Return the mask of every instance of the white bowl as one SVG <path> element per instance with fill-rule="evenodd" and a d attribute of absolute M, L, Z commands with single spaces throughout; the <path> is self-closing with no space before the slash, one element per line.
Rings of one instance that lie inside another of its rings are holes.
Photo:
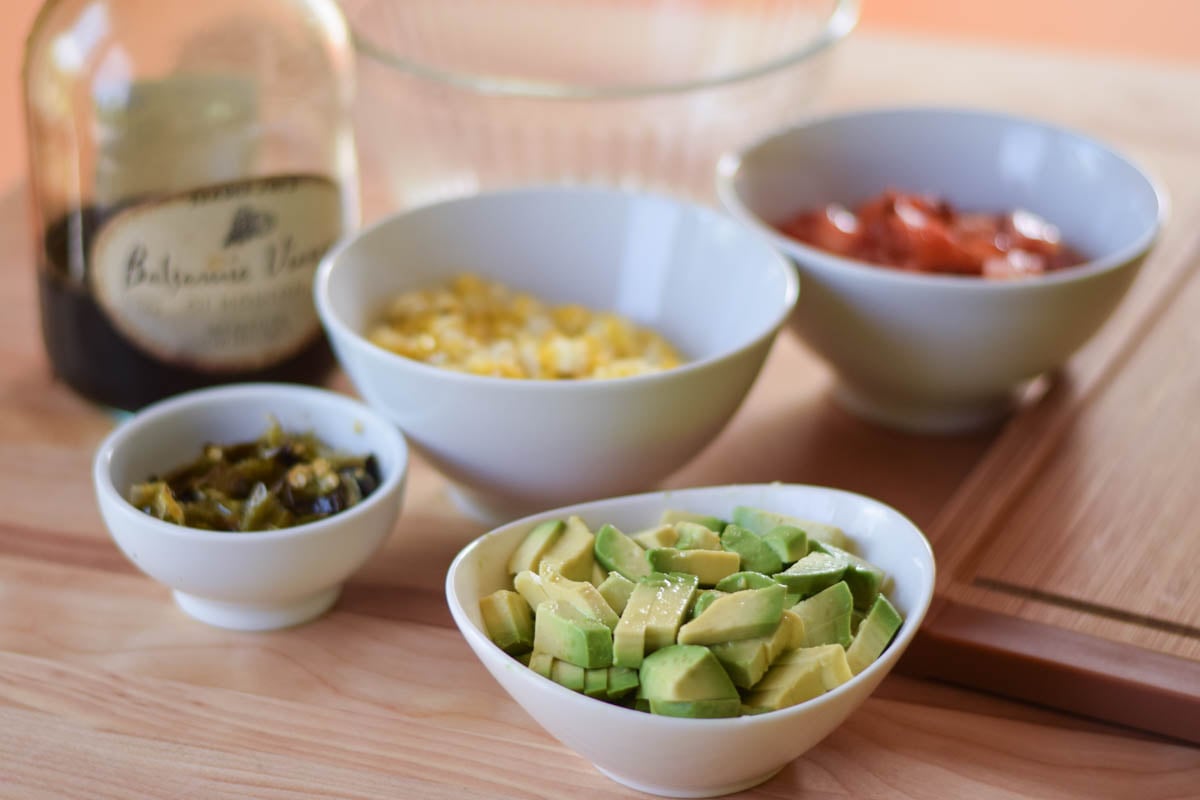
<path fill-rule="evenodd" d="M 294 625 L 319 616 L 336 602 L 342 583 L 374 553 L 390 534 L 399 513 L 409 457 L 403 437 L 392 423 L 351 398 L 321 389 L 285 384 L 243 384 L 191 392 L 146 407 L 107 436 L 94 455 L 93 479 L 102 517 L 119 548 L 142 571 L 172 589 L 178 605 L 192 617 L 216 626 L 244 630 L 264 630 Z M 214 532 L 175 525 L 147 515 L 128 502 L 125 495 L 134 484 L 195 459 L 204 443 L 232 443 L 259 439 L 274 417 L 287 432 L 311 432 L 331 447 L 350 453 L 375 455 L 380 473 L 381 484 L 358 505 L 321 520 L 276 531 L 241 533 Z"/>
<path fill-rule="evenodd" d="M 730 486 L 667 491 L 592 502 L 546 512 L 501 527 L 474 541 L 457 556 L 447 574 L 446 589 L 451 612 L 466 641 L 495 679 L 546 730 L 614 780 L 641 791 L 675 797 L 705 797 L 733 792 L 761 783 L 827 736 L 867 698 L 904 652 L 921 623 L 932 598 L 935 571 L 932 551 L 922 533 L 895 509 L 861 495 L 821 487 L 775 484 Z M 877 661 L 847 683 L 814 700 L 779 711 L 729 719 L 684 719 L 658 716 L 613 705 L 572 692 L 524 667 L 489 640 L 481 622 L 479 598 L 510 583 L 505 568 L 509 555 L 536 522 L 578 514 L 595 529 L 607 521 L 626 531 L 650 526 L 668 507 L 727 517 L 735 505 L 749 505 L 839 525 L 851 536 L 862 556 L 886 570 L 894 581 L 888 595 L 904 618 L 904 624 L 889 647 Z"/>
<path fill-rule="evenodd" d="M 1060 366 L 1099 329 L 1124 296 L 1166 217 L 1166 198 L 1153 181 L 1126 158 L 1088 136 L 1034 121 L 979 110 L 898 109 L 858 112 L 824 118 L 771 135 L 743 151 L 722 157 L 717 170 L 717 191 L 723 205 L 733 216 L 751 225 L 796 261 L 806 292 L 792 323 L 806 343 L 832 365 L 839 378 L 838 397 L 853 411 L 890 426 L 921 431 L 949 431 L 985 425 L 1007 412 L 1021 384 Z M 774 226 L 796 212 L 836 202 L 852 205 L 889 188 L 937 194 L 963 209 L 1005 211 L 1024 207 L 1058 225 L 1065 240 L 1092 258 L 1086 264 L 1044 276 L 1012 281 L 906 273 L 832 255 L 781 234 Z"/>
<path fill-rule="evenodd" d="M 366 401 L 398 423 L 414 446 L 458 486 L 459 505 L 481 517 L 497 521 L 569 502 L 648 489 L 687 461 L 714 438 L 741 403 L 799 292 L 794 269 L 758 235 L 710 210 L 657 195 L 610 190 L 550 188 L 491 193 L 441 203 L 393 216 L 343 242 L 326 256 L 316 275 L 316 307 L 342 366 Z M 681 350 L 690 363 L 660 373 L 620 379 L 563 381 L 503 379 L 458 373 L 405 358 L 374 345 L 363 335 L 392 297 L 402 291 L 439 285 L 466 270 L 530 292 L 550 302 L 578 302 L 595 309 L 610 309 L 662 333 Z"/>

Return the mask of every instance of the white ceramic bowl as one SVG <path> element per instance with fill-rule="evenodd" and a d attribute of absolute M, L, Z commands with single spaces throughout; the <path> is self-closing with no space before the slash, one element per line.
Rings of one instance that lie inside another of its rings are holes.
<path fill-rule="evenodd" d="M 180 608 L 198 620 L 221 627 L 245 630 L 266 630 L 298 624 L 320 615 L 336 602 L 342 583 L 380 547 L 391 531 L 398 516 L 407 470 L 407 449 L 403 438 L 392 423 L 351 398 L 325 390 L 288 384 L 244 384 L 191 392 L 149 406 L 116 428 L 99 446 L 93 462 L 93 479 L 101 514 L 114 540 L 126 556 L 147 575 L 170 587 Z M 287 432 L 311 432 L 328 445 L 351 454 L 373 453 L 382 478 L 379 487 L 358 505 L 319 521 L 275 531 L 244 533 L 215 532 L 173 525 L 143 513 L 125 499 L 131 485 L 195 459 L 204 443 L 232 443 L 257 439 L 265 432 L 273 415 Z"/>
<path fill-rule="evenodd" d="M 448 571 L 446 590 L 452 615 L 470 647 L 497 681 L 547 731 L 613 779 L 641 791 L 676 797 L 702 797 L 730 793 L 761 783 L 827 736 L 867 698 L 904 652 L 921 623 L 932 597 L 935 572 L 932 552 L 922 533 L 898 511 L 868 497 L 821 487 L 775 484 L 728 486 L 660 492 L 587 503 L 546 512 L 501 527 L 474 541 L 459 554 Z M 673 508 L 727 517 L 735 505 L 750 505 L 840 525 L 852 538 L 862 556 L 886 570 L 894 582 L 888 596 L 906 619 L 894 641 L 877 661 L 847 683 L 817 699 L 775 712 L 729 719 L 685 719 L 657 716 L 609 704 L 572 692 L 528 669 L 496 647 L 484 632 L 478 606 L 480 597 L 507 585 L 506 560 L 525 535 L 539 521 L 578 514 L 595 529 L 606 521 L 628 531 L 652 525 L 664 509 Z"/>
<path fill-rule="evenodd" d="M 710 210 L 657 195 L 600 189 L 544 188 L 482 194 L 420 208 L 388 218 L 343 242 L 326 257 L 316 275 L 316 306 L 340 362 L 365 400 L 399 424 L 412 444 L 458 486 L 459 505 L 478 516 L 496 521 L 574 501 L 649 489 L 711 442 L 740 404 L 798 295 L 797 278 L 788 262 L 752 231 Z M 530 292 L 552 303 L 572 302 L 615 311 L 668 337 L 690 360 L 686 365 L 656 374 L 616 379 L 565 381 L 505 379 L 464 374 L 409 360 L 376 346 L 363 335 L 392 297 L 405 290 L 441 285 L 466 270 Z"/>
<path fill-rule="evenodd" d="M 1166 214 L 1166 197 L 1150 178 L 1122 155 L 1086 136 L 1043 123 L 996 113 L 962 110 L 898 109 L 860 112 L 824 118 L 771 135 L 743 151 L 722 157 L 717 170 L 717 190 L 725 210 L 764 234 L 797 263 L 806 292 L 792 323 L 805 342 L 833 366 L 840 380 L 837 396 L 852 410 L 886 425 L 921 431 L 950 431 L 987 424 L 1007 412 L 1021 384 L 1060 366 L 1099 329 L 1119 303 L 1155 241 Z M 1025 207 L 1059 226 L 1064 239 L 1092 258 L 1084 265 L 1040 277 L 1005 282 L 969 277 L 909 274 L 832 255 L 782 235 L 773 226 L 796 212 L 835 202 L 852 205 L 891 187 L 940 195 L 963 209 L 1004 211 Z"/>

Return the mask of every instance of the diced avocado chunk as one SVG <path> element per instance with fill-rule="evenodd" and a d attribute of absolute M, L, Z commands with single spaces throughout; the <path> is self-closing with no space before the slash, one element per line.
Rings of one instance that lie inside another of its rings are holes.
<path fill-rule="evenodd" d="M 531 530 L 510 557 L 507 567 L 510 575 L 514 575 L 522 571 L 536 572 L 543 557 L 549 549 L 560 537 L 565 527 L 563 520 L 549 520 L 538 524 Z"/>
<path fill-rule="evenodd" d="M 581 667 L 556 658 L 552 665 L 550 677 L 553 681 L 573 691 L 583 692 L 585 687 L 585 679 L 587 670 Z"/>
<path fill-rule="evenodd" d="M 552 566 L 544 562 L 539 571 L 542 586 L 551 601 L 556 601 L 568 604 L 586 616 L 600 622 L 612 630 L 617 624 L 620 618 L 604 598 L 596 587 L 589 582 L 571 580 L 560 574 Z"/>
<path fill-rule="evenodd" d="M 751 571 L 740 571 L 724 578 L 715 585 L 715 589 L 722 592 L 734 592 L 749 589 L 759 589 L 768 587 L 777 583 L 774 579 L 765 574 Z"/>
<path fill-rule="evenodd" d="M 782 570 L 783 564 L 777 553 L 757 535 L 736 524 L 729 524 L 721 534 L 720 541 L 725 549 L 739 554 L 742 570 L 769 574 L 773 574 Z"/>
<path fill-rule="evenodd" d="M 528 570 L 523 570 L 514 576 L 514 587 L 532 609 L 536 609 L 541 603 L 546 602 L 550 599 L 543 585 L 540 577 L 535 573 Z"/>
<path fill-rule="evenodd" d="M 815 595 L 796 604 L 791 610 L 798 615 L 803 623 L 804 631 L 803 647 L 812 647 L 829 644 L 835 644 L 845 647 L 851 643 L 850 628 L 850 619 L 853 606 L 853 597 L 845 582 L 838 582 Z"/>
<path fill-rule="evenodd" d="M 789 609 L 784 609 L 779 627 L 766 641 L 768 658 L 772 663 L 784 652 L 802 647 L 805 640 L 805 632 L 803 620 L 799 615 Z"/>
<path fill-rule="evenodd" d="M 785 571 L 773 575 L 774 579 L 787 587 L 789 591 L 805 596 L 814 594 L 842 580 L 850 565 L 848 561 L 842 558 L 818 552 L 813 552 L 796 562 Z"/>
<path fill-rule="evenodd" d="M 903 618 L 883 594 L 879 594 L 866 617 L 860 625 L 846 653 L 850 668 L 854 674 L 858 674 L 877 659 L 885 650 L 901 626 Z"/>
<path fill-rule="evenodd" d="M 550 654 L 536 651 L 532 651 L 528 665 L 530 669 L 548 679 L 551 679 L 551 672 L 555 659 Z"/>
<path fill-rule="evenodd" d="M 614 648 L 614 665 L 637 669 L 641 664 L 646 650 L 645 645 L 646 629 L 660 589 L 666 585 L 666 577 L 662 575 L 652 575 L 641 579 L 635 586 L 613 634 Z"/>
<path fill-rule="evenodd" d="M 500 589 L 480 599 L 480 609 L 485 629 L 490 639 L 508 654 L 515 655 L 531 650 L 533 646 L 534 625 L 532 612 L 527 602 L 517 593 L 510 590 Z"/>
<path fill-rule="evenodd" d="M 847 550 L 848 539 L 844 532 L 837 526 L 804 519 L 790 515 L 743 506 L 735 507 L 732 517 L 733 522 L 749 529 L 756 534 L 765 535 L 777 526 L 785 525 L 801 529 L 805 532 L 809 540 L 817 540 L 830 543 Z"/>
<path fill-rule="evenodd" d="M 607 626 L 581 613 L 569 604 L 558 601 L 550 601 L 540 605 L 535 616 L 534 635 L 534 649 L 541 652 L 548 653 L 556 658 L 584 668 L 607 667 L 613 664 L 613 633 Z"/>
<path fill-rule="evenodd" d="M 736 686 L 743 689 L 750 689 L 761 679 L 770 665 L 770 661 L 765 637 L 714 644 L 709 647 Z"/>
<path fill-rule="evenodd" d="M 608 604 L 618 615 L 622 614 L 635 587 L 635 583 L 618 572 L 612 571 L 597 588 Z"/>
<path fill-rule="evenodd" d="M 632 534 L 631 538 L 646 550 L 663 547 L 674 547 L 680 535 L 673 524 L 661 524 L 654 527 Z"/>
<path fill-rule="evenodd" d="M 646 656 L 639 671 L 641 685 L 640 693 L 652 701 L 688 701 L 739 698 L 737 690 L 716 658 L 708 648 L 694 645 L 671 645 Z"/>
<path fill-rule="evenodd" d="M 748 706 L 768 710 L 780 709 L 812 699 L 836 687 L 851 677 L 846 661 L 845 651 L 837 645 L 792 650 L 781 656 L 743 701 Z"/>
<path fill-rule="evenodd" d="M 683 521 L 675 524 L 675 528 L 678 534 L 674 547 L 681 550 L 690 550 L 694 549 L 707 550 L 722 550 L 722 540 L 719 534 L 711 529 L 698 523 Z"/>
<path fill-rule="evenodd" d="M 855 607 L 861 609 L 870 609 L 880 592 L 886 577 L 883 570 L 856 555 L 830 544 L 818 542 L 813 545 L 818 551 L 833 557 L 842 559 L 848 562 L 849 566 L 843 577 L 849 586 L 855 600 Z"/>
<path fill-rule="evenodd" d="M 720 550 L 679 550 L 672 548 L 657 548 L 647 551 L 647 557 L 653 570 L 660 572 L 678 572 L 691 574 L 697 577 L 700 585 L 711 587 L 725 577 L 740 570 L 740 558 L 737 553 Z"/>
<path fill-rule="evenodd" d="M 789 525 L 777 525 L 761 536 L 762 540 L 774 550 L 784 564 L 791 564 L 808 554 L 808 536 L 801 528 Z"/>
<path fill-rule="evenodd" d="M 691 612 L 691 618 L 694 619 L 704 612 L 710 604 L 718 598 L 729 593 L 715 589 L 707 589 L 697 593 Z"/>
<path fill-rule="evenodd" d="M 661 648 L 675 644 L 678 632 L 693 599 L 697 586 L 697 577 L 691 574 L 671 573 L 664 576 L 664 583 L 657 588 L 654 604 L 646 624 L 645 641 L 645 653 L 651 653 Z M 708 551 L 676 551 L 701 553 Z"/>
<path fill-rule="evenodd" d="M 774 631 L 779 624 L 782 616 L 785 591 L 783 585 L 775 584 L 767 588 L 743 590 L 719 597 L 706 608 L 703 613 L 680 628 L 677 639 L 679 644 L 714 644 L 768 635 Z"/>
<path fill-rule="evenodd" d="M 564 576 L 575 581 L 589 581 L 592 574 L 592 566 L 594 562 L 594 536 L 583 520 L 576 516 L 572 516 L 566 522 L 562 533 L 543 555 L 540 563 L 547 563 Z"/>
<path fill-rule="evenodd" d="M 589 669 L 585 671 L 584 678 L 583 693 L 591 697 L 607 697 L 607 683 L 610 668 L 603 668 Z"/>
<path fill-rule="evenodd" d="M 679 510 L 668 509 L 663 512 L 660 518 L 660 523 L 672 525 L 679 522 L 693 522 L 704 526 L 715 532 L 720 533 L 727 523 L 718 517 Z"/>
<path fill-rule="evenodd" d="M 648 700 L 650 713 L 665 716 L 689 718 L 726 718 L 739 716 L 741 712 L 741 705 L 740 698 L 729 698 L 688 701 L 670 701 L 652 698 Z"/>
<path fill-rule="evenodd" d="M 640 683 L 638 670 L 619 666 L 613 666 L 608 669 L 607 686 L 607 697 L 611 700 L 620 699 L 637 689 Z"/>
<path fill-rule="evenodd" d="M 612 525 L 606 523 L 596 532 L 594 545 L 595 557 L 608 571 L 619 573 L 629 580 L 634 581 L 649 574 L 651 569 L 646 557 L 646 552 L 639 544 Z"/>

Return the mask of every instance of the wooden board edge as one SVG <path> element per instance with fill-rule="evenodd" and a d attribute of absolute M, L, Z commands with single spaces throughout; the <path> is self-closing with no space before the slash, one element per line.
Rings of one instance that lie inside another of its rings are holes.
<path fill-rule="evenodd" d="M 1200 663 L 954 602 L 943 600 L 936 606 L 899 664 L 899 671 L 912 676 L 946 681 L 1111 722 L 1200 745 Z"/>

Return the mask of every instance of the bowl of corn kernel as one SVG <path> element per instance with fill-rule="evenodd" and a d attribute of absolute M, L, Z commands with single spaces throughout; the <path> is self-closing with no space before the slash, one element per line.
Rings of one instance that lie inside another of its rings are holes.
<path fill-rule="evenodd" d="M 740 405 L 799 294 L 793 267 L 758 236 L 711 209 L 651 193 L 595 188 L 553 187 L 483 193 L 399 212 L 345 239 L 324 258 L 314 283 L 317 310 L 341 365 L 364 400 L 399 425 L 413 447 L 450 480 L 453 500 L 468 514 L 492 522 L 567 503 L 651 489 L 712 441 Z"/>

